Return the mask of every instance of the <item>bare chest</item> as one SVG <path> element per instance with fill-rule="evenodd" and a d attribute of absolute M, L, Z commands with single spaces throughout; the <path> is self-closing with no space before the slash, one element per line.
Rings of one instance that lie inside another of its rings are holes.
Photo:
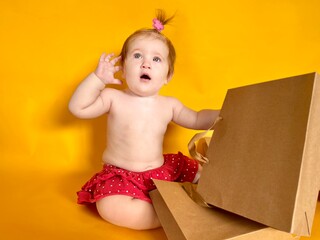
<path fill-rule="evenodd" d="M 136 129 L 137 131 L 141 131 L 152 129 L 161 131 L 166 129 L 168 124 L 172 119 L 172 109 L 168 103 L 163 99 L 145 99 L 125 98 L 113 103 L 111 110 L 110 108 L 109 117 L 110 121 L 122 128 L 131 129 Z"/>

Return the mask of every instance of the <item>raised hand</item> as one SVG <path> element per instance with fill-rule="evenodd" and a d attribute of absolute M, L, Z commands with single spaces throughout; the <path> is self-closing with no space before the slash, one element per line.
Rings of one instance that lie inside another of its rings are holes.
<path fill-rule="evenodd" d="M 115 66 L 116 63 L 120 60 L 121 56 L 116 57 L 112 59 L 112 58 L 114 55 L 114 53 L 109 54 L 107 55 L 104 53 L 103 53 L 100 58 L 97 68 L 96 67 L 95 73 L 100 80 L 104 82 L 102 83 L 109 84 L 122 84 L 122 81 L 114 77 L 114 74 L 120 70 L 121 70 L 121 66 Z"/>

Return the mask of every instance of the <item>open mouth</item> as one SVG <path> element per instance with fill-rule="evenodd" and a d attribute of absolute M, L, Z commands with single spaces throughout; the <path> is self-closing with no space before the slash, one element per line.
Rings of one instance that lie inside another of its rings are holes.
<path fill-rule="evenodd" d="M 150 76 L 146 74 L 143 74 L 143 76 L 142 74 L 140 78 L 146 80 L 151 80 Z"/>

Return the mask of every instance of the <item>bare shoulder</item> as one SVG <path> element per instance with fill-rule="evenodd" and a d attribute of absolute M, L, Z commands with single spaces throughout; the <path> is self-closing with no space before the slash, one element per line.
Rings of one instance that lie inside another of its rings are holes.
<path fill-rule="evenodd" d="M 178 107 L 183 106 L 183 103 L 182 105 L 181 101 L 174 97 L 168 96 L 162 96 L 163 101 L 167 104 L 169 104 L 173 107 L 175 108 Z"/>
<path fill-rule="evenodd" d="M 123 91 L 113 88 L 108 87 L 106 88 L 102 91 L 103 93 L 114 94 L 121 94 L 122 92 Z"/>
<path fill-rule="evenodd" d="M 163 96 L 166 105 L 172 109 L 173 116 L 176 116 L 184 107 L 184 106 L 181 101 L 174 97 L 169 96 L 165 96 L 164 98 Z"/>
<path fill-rule="evenodd" d="M 123 93 L 122 91 L 112 88 L 106 88 L 101 92 L 100 97 L 104 110 L 106 113 L 110 113 L 111 107 L 115 105 L 115 103 L 121 101 Z"/>
<path fill-rule="evenodd" d="M 122 94 L 123 96 L 123 91 L 117 89 L 111 88 L 105 88 L 101 93 L 101 97 L 105 100 L 111 100 L 115 98 L 119 98 Z"/>

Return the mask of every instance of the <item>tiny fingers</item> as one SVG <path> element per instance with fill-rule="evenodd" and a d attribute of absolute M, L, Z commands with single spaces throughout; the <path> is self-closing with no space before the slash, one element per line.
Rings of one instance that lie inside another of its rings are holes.
<path fill-rule="evenodd" d="M 123 68 L 120 66 L 115 66 L 115 72 L 117 72 L 121 70 Z"/>
<path fill-rule="evenodd" d="M 103 62 L 111 63 L 112 65 L 116 65 L 116 64 L 121 58 L 121 56 L 118 56 L 114 58 L 111 61 L 111 59 L 114 55 L 114 53 L 108 53 L 110 54 L 102 53 L 101 57 L 100 55 L 100 60 L 98 61 Z"/>
<path fill-rule="evenodd" d="M 105 57 L 106 54 L 104 52 L 100 57 L 99 61 L 101 62 L 104 61 Z"/>
<path fill-rule="evenodd" d="M 106 55 L 106 53 L 103 53 L 100 57 L 100 62 L 103 61 L 109 62 L 110 60 L 114 55 L 114 53 L 111 53 Z"/>
<path fill-rule="evenodd" d="M 114 53 L 111 53 L 109 54 L 105 57 L 105 61 L 109 62 L 110 60 L 114 55 Z"/>
<path fill-rule="evenodd" d="M 109 62 L 114 65 L 121 59 L 121 56 L 118 56 L 116 57 Z"/>

